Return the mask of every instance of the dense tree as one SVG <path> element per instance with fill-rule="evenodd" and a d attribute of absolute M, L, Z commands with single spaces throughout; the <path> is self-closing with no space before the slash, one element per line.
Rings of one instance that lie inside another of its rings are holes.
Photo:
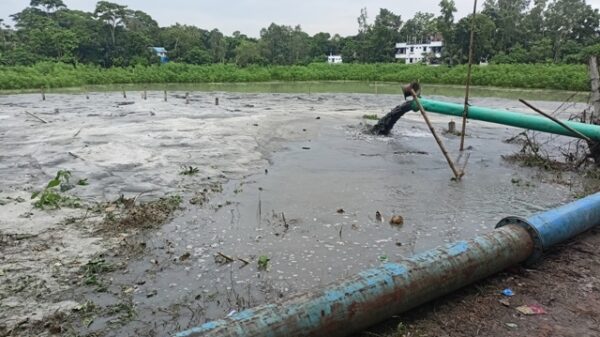
<path fill-rule="evenodd" d="M 244 67 L 253 64 L 260 64 L 264 62 L 264 60 L 261 55 L 260 48 L 257 42 L 252 41 L 248 40 L 242 40 L 235 50 L 236 57 L 235 62 L 238 66 Z"/>
<path fill-rule="evenodd" d="M 475 63 L 488 60 L 493 54 L 493 41 L 492 37 L 495 30 L 494 22 L 487 16 L 483 14 L 476 14 L 475 16 L 474 33 L 475 31 L 474 38 L 473 59 Z M 462 19 L 457 23 L 455 39 L 455 44 L 462 47 L 458 49 L 458 59 L 462 64 L 468 61 L 471 28 L 472 24 L 472 15 L 471 15 Z"/>
<path fill-rule="evenodd" d="M 524 20 L 526 16 L 525 10 L 529 7 L 529 0 L 487 0 L 484 4 L 483 14 L 489 17 L 493 22 L 495 27 L 493 36 L 494 40 L 495 49 L 499 51 L 507 50 L 512 46 L 523 41 L 524 35 Z"/>
<path fill-rule="evenodd" d="M 57 61 L 71 63 L 75 66 L 79 63 L 97 64 L 105 67 L 157 63 L 157 57 L 152 54 L 150 47 L 159 46 L 167 48 L 171 61 L 197 64 L 218 63 L 234 63 L 240 66 L 256 64 L 275 64 L 286 65 L 325 61 L 328 54 L 341 54 L 345 62 L 394 62 L 395 46 L 397 42 L 424 43 L 435 37 L 444 40 L 443 61 L 450 65 L 467 62 L 470 29 L 470 16 L 455 22 L 456 5 L 454 0 L 439 0 L 439 15 L 420 12 L 403 22 L 401 16 L 382 8 L 371 22 L 365 7 L 361 10 L 357 19 L 358 27 L 355 35 L 344 37 L 323 32 L 310 36 L 298 26 L 272 24 L 262 29 L 258 39 L 251 38 L 238 31 L 227 37 L 217 29 L 208 30 L 193 26 L 177 24 L 163 28 L 147 13 L 114 2 L 98 1 L 92 13 L 67 8 L 63 0 L 30 0 L 28 7 L 11 16 L 15 27 L 8 26 L 0 20 L 0 64 L 31 64 L 41 61 Z M 582 61 L 586 48 L 600 43 L 600 14 L 583 0 L 485 0 L 480 13 L 475 16 L 475 61 L 490 60 L 497 63 L 569 63 Z"/>
<path fill-rule="evenodd" d="M 158 43 L 169 51 L 169 55 L 170 59 L 177 61 L 194 48 L 207 49 L 207 47 L 204 41 L 206 36 L 208 33 L 204 30 L 193 26 L 176 24 L 176 25 L 161 29 Z"/>
<path fill-rule="evenodd" d="M 414 43 L 424 43 L 429 42 L 434 35 L 438 32 L 438 28 L 435 19 L 434 20 L 435 15 L 431 13 L 427 13 L 417 12 L 413 18 L 407 20 L 400 31 L 400 35 L 403 41 Z"/>
<path fill-rule="evenodd" d="M 218 29 L 213 29 L 209 34 L 208 41 L 208 45 L 213 63 L 224 63 L 225 61 L 226 50 L 227 46 L 223 35 Z"/>
<path fill-rule="evenodd" d="M 30 5 L 32 7 L 42 7 L 45 9 L 46 13 L 50 13 L 55 11 L 58 9 L 63 8 L 67 8 L 62 0 L 31 0 Z"/>
<path fill-rule="evenodd" d="M 457 11 L 454 0 L 441 0 L 439 4 L 440 10 L 440 16 L 438 16 L 436 20 L 437 24 L 437 31 L 441 36 L 443 41 L 445 41 L 445 46 L 442 51 L 442 60 L 451 66 L 454 62 L 454 55 L 458 55 L 457 46 L 455 42 L 455 34 L 454 13 Z"/>
<path fill-rule="evenodd" d="M 395 44 L 401 40 L 400 31 L 402 24 L 401 16 L 394 13 L 386 9 L 382 8 L 376 17 L 373 25 L 365 25 L 359 28 L 364 36 L 362 39 L 362 44 L 358 45 L 360 61 L 365 62 L 389 62 L 394 60 L 395 48 Z M 359 18 L 359 26 L 363 24 L 361 16 Z M 366 11 L 364 11 L 365 17 L 366 20 Z"/>
<path fill-rule="evenodd" d="M 600 21 L 600 17 L 597 9 L 593 9 L 582 0 L 557 0 L 549 4 L 546 14 L 546 23 L 548 34 L 553 43 L 554 59 L 555 62 L 560 61 L 562 56 L 574 47 L 576 49 L 582 45 L 586 45 L 598 43 Z"/>
<path fill-rule="evenodd" d="M 195 64 L 199 65 L 212 63 L 213 57 L 208 51 L 199 47 L 193 47 L 191 50 L 187 51 L 181 59 L 184 63 Z"/>
<path fill-rule="evenodd" d="M 127 11 L 127 6 L 120 5 L 106 1 L 99 1 L 96 6 L 94 13 L 95 17 L 99 19 L 105 23 L 110 29 L 111 34 L 111 38 L 113 46 L 116 44 L 116 31 L 118 27 L 124 25 L 126 19 Z"/>

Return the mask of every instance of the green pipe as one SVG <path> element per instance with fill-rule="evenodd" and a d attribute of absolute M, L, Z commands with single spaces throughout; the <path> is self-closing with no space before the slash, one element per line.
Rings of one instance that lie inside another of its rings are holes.
<path fill-rule="evenodd" d="M 579 138 L 575 134 L 553 121 L 544 117 L 520 112 L 516 112 L 504 110 L 470 106 L 468 112 L 468 118 L 471 119 L 506 125 L 556 134 Z M 464 106 L 461 104 L 450 103 L 426 99 L 420 99 L 421 104 L 426 111 L 448 115 L 462 117 Z M 565 124 L 594 140 L 600 141 L 600 125 L 588 124 L 570 121 L 560 120 Z M 412 110 L 418 111 L 417 104 L 413 102 Z"/>

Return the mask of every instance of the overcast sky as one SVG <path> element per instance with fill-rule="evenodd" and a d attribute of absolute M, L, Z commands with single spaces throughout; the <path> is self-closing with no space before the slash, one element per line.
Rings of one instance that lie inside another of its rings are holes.
<path fill-rule="evenodd" d="M 416 11 L 439 13 L 438 0 L 415 0 L 411 1 L 373 0 L 308 0 L 293 1 L 285 0 L 222 0 L 218 1 L 192 0 L 114 0 L 113 2 L 126 5 L 131 9 L 141 10 L 148 13 L 163 27 L 177 23 L 194 25 L 206 29 L 217 28 L 228 35 L 237 30 L 250 36 L 257 37 L 261 28 L 266 27 L 273 22 L 292 26 L 299 25 L 311 35 L 321 31 L 344 36 L 357 34 L 357 19 L 361 8 L 367 7 L 370 22 L 374 19 L 380 8 L 386 8 L 402 16 L 403 21 L 412 17 Z M 0 17 L 8 21 L 8 16 L 20 11 L 29 4 L 30 0 L 0 0 Z M 89 11 L 93 11 L 97 0 L 63 0 L 68 8 Z M 455 0 L 458 11 L 456 15 L 459 19 L 472 11 L 473 0 Z M 595 8 L 600 8 L 600 0 L 586 0 Z"/>

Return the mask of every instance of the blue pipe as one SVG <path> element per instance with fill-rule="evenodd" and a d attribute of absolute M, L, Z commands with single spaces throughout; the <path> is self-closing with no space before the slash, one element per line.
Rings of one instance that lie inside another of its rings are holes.
<path fill-rule="evenodd" d="M 600 224 L 600 192 L 587 197 L 565 205 L 561 207 L 536 214 L 526 219 L 518 217 L 508 217 L 500 221 L 495 227 L 498 228 L 511 224 L 515 224 L 523 227 L 529 232 L 534 242 L 534 252 L 527 261 L 527 263 L 532 263 L 539 259 L 545 251 L 554 245 L 569 239 L 595 226 Z"/>
<path fill-rule="evenodd" d="M 396 263 L 387 263 L 328 286 L 322 289 L 293 297 L 284 302 L 264 305 L 243 311 L 229 317 L 178 333 L 175 337 L 198 337 L 202 336 L 235 337 L 345 336 L 362 330 L 372 325 L 511 266 L 524 261 L 535 261 L 543 252 L 553 245 L 600 224 L 600 192 L 556 209 L 537 214 L 526 219 L 511 217 L 501 220 L 494 231 L 467 241 L 461 241 L 436 248 Z"/>

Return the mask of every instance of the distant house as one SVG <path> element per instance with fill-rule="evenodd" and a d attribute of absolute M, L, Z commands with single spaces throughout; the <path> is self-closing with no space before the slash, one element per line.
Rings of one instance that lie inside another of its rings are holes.
<path fill-rule="evenodd" d="M 432 41 L 428 43 L 419 44 L 399 43 L 396 44 L 396 53 L 395 57 L 400 61 L 402 61 L 407 64 L 412 64 L 422 62 L 428 63 L 429 65 L 431 59 L 437 59 L 441 58 L 441 56 L 443 45 L 443 41 Z"/>
<path fill-rule="evenodd" d="M 160 58 L 160 62 L 163 63 L 167 63 L 169 60 L 167 55 L 167 51 L 165 48 L 161 47 L 151 47 L 150 49 L 154 52 L 156 56 Z"/>
<path fill-rule="evenodd" d="M 341 55 L 334 55 L 330 54 L 327 59 L 327 62 L 331 64 L 343 63 L 343 60 Z"/>

